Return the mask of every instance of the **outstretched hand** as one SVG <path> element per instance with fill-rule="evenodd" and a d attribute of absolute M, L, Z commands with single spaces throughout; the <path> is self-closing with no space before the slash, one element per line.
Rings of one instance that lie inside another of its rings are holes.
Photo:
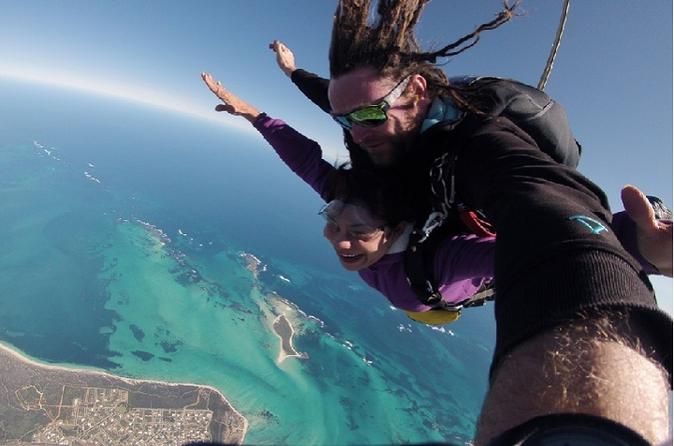
<path fill-rule="evenodd" d="M 211 91 L 224 103 L 222 104 L 218 104 L 215 108 L 216 111 L 220 112 L 224 111 L 230 114 L 243 117 L 252 123 L 261 114 L 255 107 L 224 88 L 219 81 L 217 81 L 208 73 L 202 73 L 201 76 L 203 80 Z"/>
<path fill-rule="evenodd" d="M 672 278 L 672 263 L 673 228 L 671 221 L 661 221 L 656 219 L 654 211 L 650 203 L 644 194 L 634 186 L 628 185 L 622 189 L 621 196 L 625 210 L 635 223 L 638 248 L 642 256 L 660 271 L 664 275 Z"/>
<path fill-rule="evenodd" d="M 296 70 L 294 54 L 285 44 L 275 39 L 273 42 L 269 44 L 269 48 L 273 50 L 276 54 L 276 60 L 279 67 L 288 77 L 291 77 L 292 72 Z"/>

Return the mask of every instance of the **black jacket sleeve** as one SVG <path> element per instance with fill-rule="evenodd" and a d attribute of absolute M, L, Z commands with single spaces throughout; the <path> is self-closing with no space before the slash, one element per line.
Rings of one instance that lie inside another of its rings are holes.
<path fill-rule="evenodd" d="M 328 97 L 328 93 L 329 79 L 322 78 L 315 74 L 302 69 L 297 69 L 292 73 L 291 78 L 292 82 L 296 85 L 305 96 L 313 102 L 325 112 L 330 113 L 331 109 Z"/>
<path fill-rule="evenodd" d="M 498 118 L 481 124 L 461 145 L 455 167 L 457 195 L 471 208 L 482 209 L 498 233 L 495 257 L 495 266 L 497 339 L 492 368 L 492 373 L 506 353 L 523 341 L 543 330 L 577 318 L 580 313 L 628 312 L 651 330 L 658 359 L 672 376 L 672 319 L 657 307 L 653 290 L 647 276 L 640 266 L 623 248 L 610 228 L 611 215 L 605 193 L 576 170 L 553 161 L 538 149 L 528 135 L 506 119 Z"/>

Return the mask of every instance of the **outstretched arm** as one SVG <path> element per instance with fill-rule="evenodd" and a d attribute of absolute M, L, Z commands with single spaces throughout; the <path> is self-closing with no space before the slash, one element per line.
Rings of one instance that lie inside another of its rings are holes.
<path fill-rule="evenodd" d="M 325 112 L 330 113 L 331 109 L 328 97 L 328 92 L 329 80 L 302 69 L 298 69 L 295 64 L 295 60 L 293 52 L 282 42 L 275 40 L 268 47 L 276 53 L 276 59 L 280 69 L 286 74 L 305 96 Z"/>
<path fill-rule="evenodd" d="M 269 48 L 273 50 L 276 54 L 276 60 L 279 67 L 290 79 L 293 73 L 296 69 L 294 54 L 284 43 L 277 40 L 275 40 L 269 44 Z"/>
<path fill-rule="evenodd" d="M 250 122 L 270 144 L 285 164 L 320 195 L 323 199 L 327 199 L 328 189 L 328 178 L 334 167 L 322 159 L 322 153 L 319 145 L 298 132 L 281 120 L 271 118 L 264 113 L 259 112 L 255 107 L 226 89 L 208 73 L 202 73 L 202 78 L 209 88 L 223 103 L 216 106 L 216 111 L 224 111 L 233 115 L 242 116 Z"/>
<path fill-rule="evenodd" d="M 254 123 L 261 113 L 253 106 L 244 100 L 224 88 L 219 81 L 217 81 L 208 73 L 202 73 L 201 76 L 203 80 L 209 88 L 224 104 L 218 104 L 215 109 L 220 112 L 223 111 L 236 116 L 241 116 L 248 120 L 249 122 Z"/>

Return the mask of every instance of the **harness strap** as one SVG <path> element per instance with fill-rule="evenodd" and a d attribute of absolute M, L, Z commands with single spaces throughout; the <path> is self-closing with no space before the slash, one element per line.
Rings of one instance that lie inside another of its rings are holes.
<path fill-rule="evenodd" d="M 407 280 L 408 283 L 418 298 L 423 304 L 430 306 L 434 306 L 442 302 L 442 297 L 434 282 L 432 275 L 432 257 L 428 259 L 428 252 L 434 252 L 440 240 L 438 236 L 439 231 L 435 231 L 427 235 L 422 230 L 414 229 L 410 234 L 408 247 L 404 256 L 404 263 Z M 430 234 L 434 236 L 429 239 Z"/>
<path fill-rule="evenodd" d="M 448 311 L 453 311 L 455 312 L 460 311 L 464 308 L 483 306 L 487 301 L 491 301 L 495 299 L 495 292 L 493 279 L 485 282 L 471 297 L 459 303 L 449 304 L 442 301 L 433 309 L 440 309 Z"/>
<path fill-rule="evenodd" d="M 461 220 L 471 232 L 477 235 L 485 237 L 488 236 L 495 236 L 496 234 L 493 229 L 492 225 L 487 221 L 479 216 L 477 212 L 472 210 L 464 209 L 459 211 L 459 217 Z"/>

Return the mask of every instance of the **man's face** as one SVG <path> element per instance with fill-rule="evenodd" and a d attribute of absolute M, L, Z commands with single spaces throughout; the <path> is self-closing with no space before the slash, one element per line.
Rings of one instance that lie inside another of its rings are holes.
<path fill-rule="evenodd" d="M 388 119 L 381 124 L 374 127 L 366 127 L 354 123 L 349 130 L 355 143 L 362 147 L 369 155 L 376 165 L 387 166 L 394 164 L 410 144 L 423 117 L 419 112 L 418 106 L 409 97 L 414 85 L 412 80 L 400 97 L 391 103 L 391 107 L 387 110 Z M 344 115 L 361 107 L 380 103 L 382 99 L 394 89 L 401 79 L 380 78 L 374 69 L 367 67 L 356 69 L 339 77 L 330 80 L 329 97 L 333 115 Z"/>

